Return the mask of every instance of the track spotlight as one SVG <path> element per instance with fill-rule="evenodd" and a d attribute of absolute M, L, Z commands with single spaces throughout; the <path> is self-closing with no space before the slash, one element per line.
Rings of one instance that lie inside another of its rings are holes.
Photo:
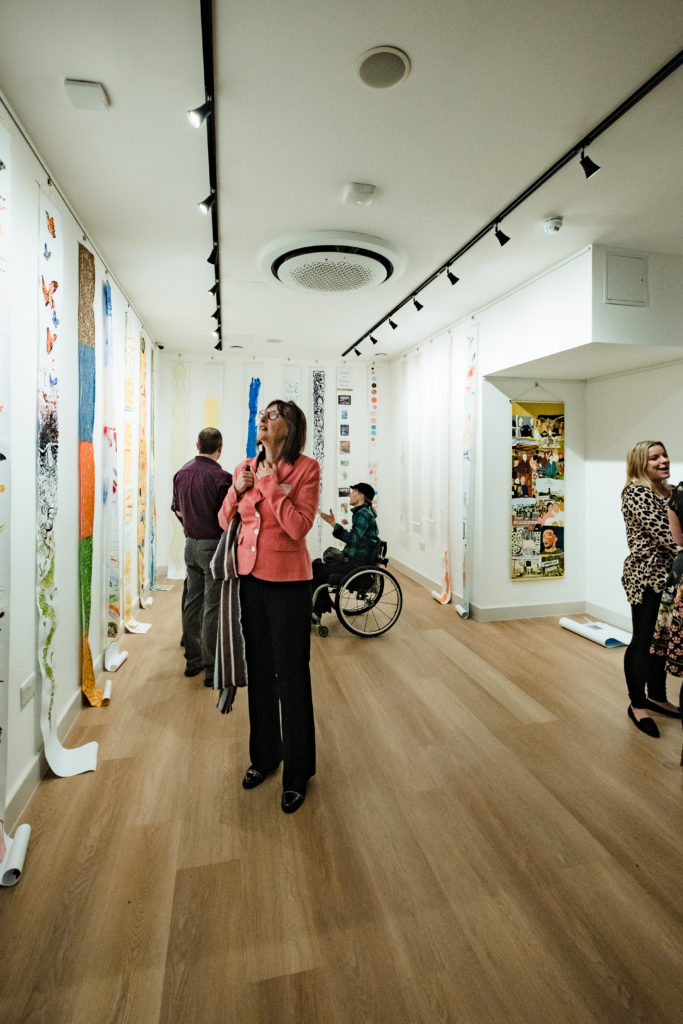
<path fill-rule="evenodd" d="M 208 99 L 206 102 L 197 108 L 187 111 L 187 117 L 190 123 L 194 127 L 200 127 L 212 112 L 212 102 Z"/>
<path fill-rule="evenodd" d="M 392 329 L 397 329 L 397 323 L 395 322 L 390 318 L 388 322 Z"/>
<path fill-rule="evenodd" d="M 218 351 L 222 351 L 222 338 L 221 340 L 220 337 L 218 342 L 214 347 L 214 349 Z"/>
<path fill-rule="evenodd" d="M 359 358 L 361 355 L 361 353 L 358 347 L 357 346 L 354 348 L 354 352 Z"/>
<path fill-rule="evenodd" d="M 418 312 L 422 310 L 423 308 L 423 304 L 419 302 L 416 296 L 414 296 L 413 299 L 413 303 L 415 308 Z"/>
<path fill-rule="evenodd" d="M 505 234 L 500 228 L 498 224 L 496 224 L 495 231 L 495 235 L 501 247 L 508 243 L 511 238 Z"/>
<path fill-rule="evenodd" d="M 216 200 L 215 194 L 213 191 L 203 200 L 197 204 L 199 209 L 204 215 L 208 215 Z"/>
<path fill-rule="evenodd" d="M 212 317 L 218 320 L 220 320 L 220 307 L 218 306 L 215 311 L 212 315 Z"/>
<path fill-rule="evenodd" d="M 220 323 L 217 323 L 215 329 L 211 332 L 212 336 L 212 337 L 219 338 L 221 337 L 221 330 Z"/>
<path fill-rule="evenodd" d="M 219 287 L 219 283 L 217 280 L 214 284 L 208 291 L 215 296 L 217 294 Z"/>
<path fill-rule="evenodd" d="M 589 179 L 600 170 L 600 166 L 595 163 L 590 157 L 585 155 L 584 149 L 582 148 L 581 153 L 580 162 L 587 180 Z"/>
<path fill-rule="evenodd" d="M 450 268 L 447 268 L 446 273 L 447 273 L 447 277 L 451 285 L 455 285 L 460 279 L 452 272 Z"/>
<path fill-rule="evenodd" d="M 207 263 L 208 262 L 215 265 L 218 259 L 218 245 L 215 241 L 210 255 L 207 259 Z"/>
<path fill-rule="evenodd" d="M 370 340 L 373 345 L 377 345 L 378 343 L 378 339 L 371 335 L 369 335 Z"/>

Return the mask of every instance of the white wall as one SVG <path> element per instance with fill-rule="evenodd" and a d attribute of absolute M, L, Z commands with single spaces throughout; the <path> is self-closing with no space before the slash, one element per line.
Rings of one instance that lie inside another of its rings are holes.
<path fill-rule="evenodd" d="M 592 339 L 595 343 L 628 344 L 642 346 L 668 346 L 683 347 L 682 310 L 683 278 L 683 257 L 657 253 L 646 254 L 648 270 L 648 302 L 647 306 L 621 305 L 605 302 L 605 279 L 607 254 L 613 251 L 595 245 L 593 252 L 592 271 Z"/>
<path fill-rule="evenodd" d="M 592 339 L 592 250 L 588 248 L 503 298 L 476 315 L 484 333 L 480 333 L 480 372 L 485 376 L 512 366 L 590 343 Z"/>
<path fill-rule="evenodd" d="M 683 478 L 683 434 L 680 428 L 683 403 L 683 362 L 592 382 L 586 385 L 586 514 L 585 539 L 586 561 L 586 597 L 588 609 L 616 624 L 630 629 L 630 612 L 620 581 L 623 561 L 627 553 L 624 525 L 620 510 L 620 493 L 625 481 L 625 457 L 632 445 L 642 439 L 663 440 L 672 459 L 671 480 L 676 483 Z"/>

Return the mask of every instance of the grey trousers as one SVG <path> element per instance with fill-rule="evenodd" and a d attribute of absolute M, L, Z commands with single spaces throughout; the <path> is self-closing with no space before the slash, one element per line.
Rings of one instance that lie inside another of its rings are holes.
<path fill-rule="evenodd" d="M 187 588 L 182 613 L 184 651 L 188 669 L 199 671 L 203 668 L 207 679 L 213 680 L 221 583 L 214 580 L 210 568 L 210 563 L 218 544 L 218 539 L 199 540 L 185 538 L 185 561 L 187 573 Z"/>

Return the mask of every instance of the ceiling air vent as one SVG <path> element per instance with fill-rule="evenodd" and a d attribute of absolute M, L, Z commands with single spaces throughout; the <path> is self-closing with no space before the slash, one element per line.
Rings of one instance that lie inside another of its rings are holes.
<path fill-rule="evenodd" d="M 262 270 L 290 288 L 301 291 L 329 293 L 357 292 L 375 287 L 400 274 L 403 269 L 403 262 L 398 253 L 380 238 L 355 233 L 321 232 L 281 240 L 265 249 L 260 261 Z"/>

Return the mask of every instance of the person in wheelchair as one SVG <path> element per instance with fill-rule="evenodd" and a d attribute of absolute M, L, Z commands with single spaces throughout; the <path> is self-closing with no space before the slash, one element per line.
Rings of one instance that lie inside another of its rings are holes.
<path fill-rule="evenodd" d="M 320 517 L 333 528 L 333 536 L 345 542 L 344 548 L 329 547 L 324 551 L 322 559 L 314 559 L 313 564 L 313 592 L 335 576 L 340 578 L 356 565 L 364 565 L 374 562 L 379 538 L 375 511 L 371 504 L 376 494 L 374 489 L 369 483 L 359 483 L 351 487 L 349 501 L 352 511 L 352 522 L 350 531 L 337 522 L 331 509 L 329 514 L 319 510 Z M 321 615 L 332 610 L 332 604 L 327 590 L 322 590 L 317 596 L 313 609 L 313 622 L 318 624 Z"/>

